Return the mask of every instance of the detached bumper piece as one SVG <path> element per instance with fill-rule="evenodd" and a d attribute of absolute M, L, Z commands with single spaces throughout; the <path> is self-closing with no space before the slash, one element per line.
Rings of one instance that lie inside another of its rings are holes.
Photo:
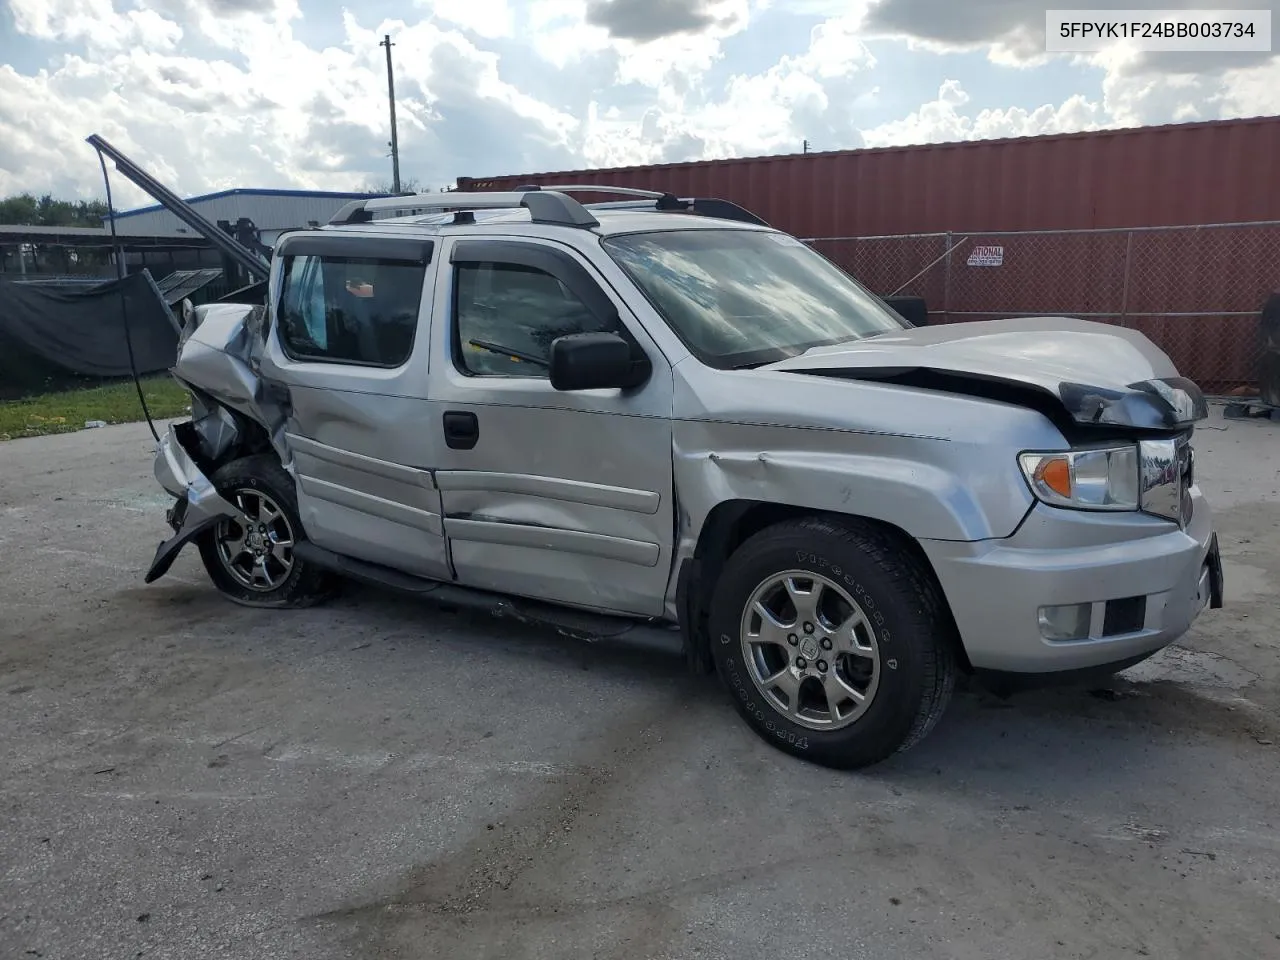
<path fill-rule="evenodd" d="M 191 527 L 187 527 L 171 538 L 159 544 L 147 573 L 144 578 L 144 582 L 150 584 L 166 574 L 184 546 L 218 523 L 223 518 L 218 516 L 209 518 Z M 183 499 L 182 504 L 187 503 Z"/>
<path fill-rule="evenodd" d="M 218 494 L 212 483 L 204 474 L 183 444 L 182 436 L 191 437 L 190 431 L 179 432 L 186 424 L 172 425 L 158 444 L 155 461 L 155 475 L 162 486 L 175 497 L 177 502 L 166 514 L 166 520 L 174 531 L 174 536 L 159 544 L 144 580 L 148 585 L 166 574 L 183 547 L 225 518 L 240 517 L 240 511 Z"/>
<path fill-rule="evenodd" d="M 1210 546 L 1205 565 L 1208 576 L 1209 595 L 1208 600 L 1208 607 L 1212 609 L 1218 609 L 1223 607 L 1225 594 L 1225 578 L 1219 548 L 1217 532 L 1212 537 Z"/>

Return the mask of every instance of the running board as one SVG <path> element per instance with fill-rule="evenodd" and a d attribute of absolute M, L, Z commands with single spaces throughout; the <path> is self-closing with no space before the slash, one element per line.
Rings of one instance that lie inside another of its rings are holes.
<path fill-rule="evenodd" d="M 675 624 L 572 609 L 534 600 L 513 597 L 415 576 L 398 570 L 324 549 L 309 541 L 296 544 L 293 556 L 346 578 L 428 599 L 441 605 L 462 607 L 553 629 L 566 636 L 589 641 L 646 636 L 680 639 L 679 627 Z"/>

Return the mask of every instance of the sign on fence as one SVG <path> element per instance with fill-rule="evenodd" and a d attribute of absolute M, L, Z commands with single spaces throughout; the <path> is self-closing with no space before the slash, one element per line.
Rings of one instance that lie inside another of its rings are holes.
<path fill-rule="evenodd" d="M 1003 246 L 981 245 L 975 245 L 968 257 L 967 266 L 981 266 L 998 267 L 1003 265 L 1004 250 Z"/>

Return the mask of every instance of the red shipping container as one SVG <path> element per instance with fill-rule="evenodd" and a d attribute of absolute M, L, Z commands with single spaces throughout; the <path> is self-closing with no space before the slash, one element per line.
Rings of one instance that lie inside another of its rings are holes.
<path fill-rule="evenodd" d="M 804 238 L 974 230 L 1068 229 L 1153 226 L 1280 220 L 1280 116 L 1018 138 L 479 178 L 459 177 L 460 190 L 507 190 L 522 184 L 604 184 L 670 191 L 678 195 L 716 197 L 737 202 L 782 230 Z"/>
<path fill-rule="evenodd" d="M 879 294 L 905 293 L 923 296 L 938 322 L 1032 313 L 1088 316 L 1141 329 L 1167 351 L 1184 372 L 1215 392 L 1255 381 L 1258 356 L 1257 313 L 1270 292 L 1280 289 L 1280 226 L 1187 230 L 1142 230 L 1146 228 L 1280 221 L 1280 116 L 1020 138 L 480 178 L 458 178 L 461 190 L 510 190 L 522 185 L 592 184 L 636 187 L 737 202 L 778 228 L 805 239 L 821 239 L 813 245 Z M 969 266 L 966 257 L 975 244 L 1003 247 L 1000 267 Z M 906 237 L 901 235 L 950 233 L 962 244 L 946 258 L 946 237 Z"/>

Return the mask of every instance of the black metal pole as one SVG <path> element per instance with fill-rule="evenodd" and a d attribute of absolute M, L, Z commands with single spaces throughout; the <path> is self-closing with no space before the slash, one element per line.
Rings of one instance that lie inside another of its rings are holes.
<path fill-rule="evenodd" d="M 384 35 L 384 40 L 379 44 L 386 48 L 387 73 L 390 107 L 391 137 L 391 153 L 393 165 L 393 193 L 397 194 L 401 193 L 401 187 L 398 150 L 398 140 L 393 70 L 391 48 L 393 44 L 389 35 Z"/>

